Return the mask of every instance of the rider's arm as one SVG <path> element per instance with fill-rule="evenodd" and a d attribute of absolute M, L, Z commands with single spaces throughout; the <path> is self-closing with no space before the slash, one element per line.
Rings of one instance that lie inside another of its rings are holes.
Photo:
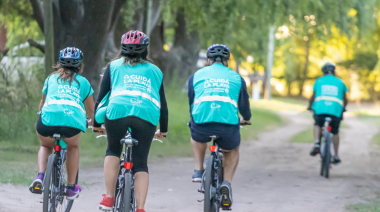
<path fill-rule="evenodd" d="M 241 87 L 239 95 L 238 104 L 238 108 L 240 113 L 245 121 L 247 121 L 251 119 L 251 112 L 250 107 L 249 96 L 248 94 L 245 80 L 242 77 L 241 80 Z"/>
<path fill-rule="evenodd" d="M 99 104 L 102 100 L 107 94 L 111 89 L 111 84 L 110 69 L 110 65 L 108 65 L 104 73 L 101 84 L 99 94 L 97 100 L 95 104 L 94 110 L 95 112 Z M 102 125 L 98 123 L 97 123 L 95 119 L 94 122 L 94 127 L 99 127 Z"/>
<path fill-rule="evenodd" d="M 168 109 L 165 95 L 163 83 L 162 82 L 159 92 L 161 105 L 160 114 L 160 132 L 162 133 L 166 133 L 168 130 Z"/>
<path fill-rule="evenodd" d="M 347 94 L 348 93 L 344 93 L 343 98 L 343 109 L 346 110 L 346 107 L 348 103 Z"/>
<path fill-rule="evenodd" d="M 308 110 L 311 110 L 311 107 L 315 99 L 315 91 L 313 91 L 313 93 L 309 100 Z"/>
<path fill-rule="evenodd" d="M 46 94 L 42 94 L 42 98 L 39 105 L 39 110 L 40 112 L 45 102 L 46 96 Z"/>
<path fill-rule="evenodd" d="M 192 113 L 192 107 L 191 107 L 193 103 L 194 99 L 195 94 L 194 96 L 193 80 L 193 76 L 195 75 L 191 75 L 188 81 L 188 93 L 189 109 L 191 115 Z"/>
<path fill-rule="evenodd" d="M 92 126 L 94 122 L 94 104 L 93 95 L 90 96 L 85 99 L 84 103 L 86 110 L 87 115 L 91 121 L 87 124 L 90 126 Z"/>

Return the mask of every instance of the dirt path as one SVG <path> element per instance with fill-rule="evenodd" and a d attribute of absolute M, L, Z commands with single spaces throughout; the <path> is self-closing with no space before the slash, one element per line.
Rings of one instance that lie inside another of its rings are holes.
<path fill-rule="evenodd" d="M 378 132 L 377 128 L 354 118 L 346 118 L 346 124 L 350 127 L 342 130 L 341 158 L 343 162 L 338 166 L 333 166 L 330 179 L 325 179 L 319 176 L 319 158 L 312 158 L 308 155 L 311 145 L 290 143 L 291 136 L 310 127 L 312 119 L 296 113 L 283 113 L 290 120 L 288 125 L 276 129 L 270 132 L 262 133 L 256 141 L 244 142 L 241 149 L 241 160 L 233 184 L 234 202 L 233 211 L 240 212 L 270 212 L 287 211 L 298 212 L 311 211 L 336 212 L 343 211 L 346 205 L 361 202 L 368 198 L 375 198 L 375 194 L 380 190 L 380 169 L 378 165 L 380 161 L 380 155 L 370 143 L 372 136 Z M 189 158 L 171 158 L 150 163 L 150 189 L 146 207 L 148 212 L 193 212 L 202 211 L 202 203 L 196 202 L 203 197 L 197 191 L 199 184 L 193 184 L 190 180 L 193 168 L 193 160 Z M 30 194 L 25 187 L 6 185 L 0 185 L 0 212 L 27 211 L 42 211 L 41 196 Z M 75 203 L 72 211 L 76 212 L 87 211 L 98 211 L 97 207 L 104 189 L 102 169 L 98 168 L 81 170 L 81 179 L 84 190 L 82 195 Z"/>

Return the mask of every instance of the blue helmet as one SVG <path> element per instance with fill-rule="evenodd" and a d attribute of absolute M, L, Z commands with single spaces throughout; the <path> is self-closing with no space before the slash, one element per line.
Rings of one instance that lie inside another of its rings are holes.
<path fill-rule="evenodd" d="M 60 51 L 60 56 L 59 61 L 61 65 L 61 66 L 68 67 L 79 67 L 82 63 L 83 58 L 83 54 L 81 50 L 77 48 L 73 47 L 67 47 Z"/>

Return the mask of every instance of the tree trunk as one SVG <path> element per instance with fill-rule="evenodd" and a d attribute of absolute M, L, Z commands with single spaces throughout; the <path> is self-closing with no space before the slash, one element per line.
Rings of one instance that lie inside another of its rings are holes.
<path fill-rule="evenodd" d="M 271 83 L 270 83 L 272 76 L 273 59 L 274 55 L 275 41 L 274 37 L 275 31 L 275 27 L 276 26 L 272 25 L 269 30 L 269 37 L 268 48 L 267 61 L 266 82 L 265 99 L 270 99 L 272 98 L 271 91 Z"/>
<path fill-rule="evenodd" d="M 72 47 L 76 47 L 82 50 L 84 54 L 84 62 L 85 68 L 83 74 L 89 81 L 94 89 L 97 91 L 100 80 L 100 74 L 103 68 L 106 49 L 105 46 L 107 38 L 113 25 L 114 21 L 118 20 L 117 16 L 125 0 L 109 0 L 106 4 L 104 1 L 84 0 L 54 0 L 53 12 L 54 18 L 54 53 L 55 61 L 58 61 L 59 55 L 59 50 L 69 46 Z M 32 4 L 34 15 L 36 17 L 40 17 L 40 5 L 36 4 L 37 0 L 29 0 L 35 4 Z M 38 23 L 42 26 L 43 24 Z"/>
<path fill-rule="evenodd" d="M 163 23 L 157 24 L 151 33 L 150 56 L 166 76 L 172 76 L 175 74 L 182 78 L 186 78 L 192 73 L 196 70 L 196 66 L 198 58 L 200 43 L 199 37 L 197 32 L 187 32 L 186 28 L 186 24 L 183 9 L 178 9 L 176 18 L 177 22 L 175 29 L 175 36 L 173 46 L 170 51 L 166 51 L 162 48 L 165 43 L 164 38 L 164 30 Z"/>
<path fill-rule="evenodd" d="M 291 97 L 292 96 L 291 91 L 291 82 L 286 82 L 287 84 L 287 97 Z"/>
<path fill-rule="evenodd" d="M 306 41 L 305 52 L 305 65 L 301 75 L 301 78 L 299 84 L 299 92 L 298 96 L 302 97 L 305 82 L 307 78 L 307 76 L 309 64 L 310 46 L 311 34 L 308 34 L 308 38 L 310 38 Z"/>
<path fill-rule="evenodd" d="M 7 31 L 5 27 L 5 24 L 4 24 L 0 26 L 0 52 L 1 52 L 5 51 L 6 47 L 7 39 L 7 34 L 6 36 Z"/>

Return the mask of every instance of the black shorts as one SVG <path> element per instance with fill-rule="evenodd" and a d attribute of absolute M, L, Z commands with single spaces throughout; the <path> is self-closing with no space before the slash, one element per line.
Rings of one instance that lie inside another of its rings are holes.
<path fill-rule="evenodd" d="M 53 137 L 53 134 L 59 134 L 64 137 L 66 138 L 70 138 L 81 133 L 81 130 L 76 128 L 69 127 L 63 126 L 48 126 L 43 124 L 40 116 L 37 122 L 36 127 L 37 132 L 42 136 L 47 137 Z"/>
<path fill-rule="evenodd" d="M 119 142 L 126 134 L 127 130 L 130 129 L 132 137 L 138 141 L 138 145 L 132 147 L 132 157 L 133 167 L 132 169 L 133 173 L 140 172 L 148 172 L 148 168 L 147 164 L 148 156 L 152 140 L 154 136 L 156 130 L 156 126 L 147 121 L 143 120 L 138 117 L 134 116 L 129 116 L 127 117 L 121 118 L 113 120 L 110 120 L 105 117 L 104 123 L 107 133 L 108 146 L 106 152 L 106 156 L 111 156 L 120 157 L 123 150 L 123 145 Z"/>
<path fill-rule="evenodd" d="M 329 117 L 333 120 L 330 123 L 331 129 L 331 133 L 334 134 L 334 135 L 339 133 L 339 129 L 340 123 L 342 119 L 332 115 L 324 114 L 322 114 L 316 115 L 315 112 L 313 118 L 314 116 L 315 124 L 313 125 L 323 127 L 323 126 L 325 122 L 325 118 L 328 117 Z"/>
<path fill-rule="evenodd" d="M 229 125 L 216 123 L 196 124 L 192 121 L 190 125 L 191 138 L 197 142 L 204 143 L 211 142 L 210 136 L 215 135 L 219 137 L 216 141 L 220 148 L 226 150 L 232 150 L 237 148 L 240 144 L 241 138 L 239 125 Z"/>

